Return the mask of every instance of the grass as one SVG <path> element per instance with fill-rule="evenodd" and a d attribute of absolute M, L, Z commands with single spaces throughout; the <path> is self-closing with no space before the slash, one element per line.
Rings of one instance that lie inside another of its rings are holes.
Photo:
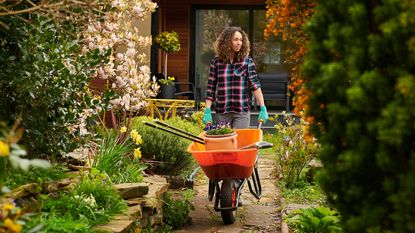
<path fill-rule="evenodd" d="M 310 204 L 326 205 L 326 197 L 320 187 L 316 184 L 311 184 L 304 181 L 293 188 L 286 188 L 284 182 L 279 182 L 279 187 L 281 191 L 281 195 L 283 196 L 285 204 L 293 203 L 300 204 Z"/>

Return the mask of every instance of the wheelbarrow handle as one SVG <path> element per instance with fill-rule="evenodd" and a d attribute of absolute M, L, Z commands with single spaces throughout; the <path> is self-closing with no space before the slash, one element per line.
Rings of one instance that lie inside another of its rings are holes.
<path fill-rule="evenodd" d="M 261 129 L 262 125 L 264 122 L 262 119 L 260 120 L 259 120 L 257 128 L 260 129 Z"/>
<path fill-rule="evenodd" d="M 167 128 L 164 128 L 154 124 L 148 122 L 144 122 L 145 125 L 170 133 L 183 138 L 196 142 L 196 143 L 205 144 L 203 139 L 201 140 L 200 140 L 201 138 L 195 136 L 190 134 L 192 136 L 181 134 L 179 133 L 174 131 Z"/>
<path fill-rule="evenodd" d="M 189 133 L 185 131 L 180 129 L 167 124 L 161 121 L 157 120 L 153 121 L 157 124 L 159 124 L 163 126 L 171 129 L 175 131 L 179 132 L 188 136 L 195 139 L 200 141 L 204 141 L 204 139 L 195 135 Z"/>
<path fill-rule="evenodd" d="M 258 142 L 239 148 L 237 149 L 242 150 L 249 149 L 253 148 L 260 149 L 270 148 L 274 146 L 273 144 L 265 141 L 260 141 L 262 142 Z"/>

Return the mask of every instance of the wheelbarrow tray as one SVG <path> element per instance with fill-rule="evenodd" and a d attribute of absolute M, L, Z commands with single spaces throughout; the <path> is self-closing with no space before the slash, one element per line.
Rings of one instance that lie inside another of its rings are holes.
<path fill-rule="evenodd" d="M 193 156 L 209 179 L 217 179 L 238 178 L 243 179 L 251 176 L 252 174 L 256 159 L 258 155 L 258 150 L 257 148 L 230 150 L 219 150 L 205 151 L 205 145 L 194 142 L 188 146 L 187 150 Z M 262 129 L 236 129 L 237 137 L 237 148 L 240 148 L 262 141 Z M 205 131 L 198 136 L 204 138 Z"/>

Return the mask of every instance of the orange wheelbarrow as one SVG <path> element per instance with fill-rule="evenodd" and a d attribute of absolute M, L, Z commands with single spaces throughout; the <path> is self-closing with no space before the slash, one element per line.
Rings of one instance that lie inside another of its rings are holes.
<path fill-rule="evenodd" d="M 187 150 L 195 159 L 206 175 L 209 179 L 208 198 L 211 202 L 215 196 L 214 207 L 215 211 L 220 211 L 224 224 L 232 224 L 235 222 L 236 212 L 243 187 L 247 182 L 251 194 L 260 200 L 262 191 L 261 184 L 258 173 L 258 166 L 259 150 L 263 148 L 268 148 L 273 146 L 273 144 L 262 141 L 261 122 L 257 129 L 236 129 L 238 149 L 234 150 L 220 150 L 206 151 L 204 143 L 203 132 L 199 136 L 195 136 L 159 121 L 154 122 L 165 127 L 163 128 L 147 122 L 144 124 L 194 141 L 188 146 Z M 197 170 L 194 171 L 193 177 Z"/>

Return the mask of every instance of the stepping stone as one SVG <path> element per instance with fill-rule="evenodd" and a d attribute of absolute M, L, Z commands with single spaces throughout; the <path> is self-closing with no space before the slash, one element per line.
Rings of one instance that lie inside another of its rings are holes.
<path fill-rule="evenodd" d="M 146 183 L 121 183 L 123 184 L 118 184 L 114 185 L 114 188 L 118 191 L 120 195 L 124 200 L 139 197 L 141 197 L 149 193 L 149 185 Z"/>

